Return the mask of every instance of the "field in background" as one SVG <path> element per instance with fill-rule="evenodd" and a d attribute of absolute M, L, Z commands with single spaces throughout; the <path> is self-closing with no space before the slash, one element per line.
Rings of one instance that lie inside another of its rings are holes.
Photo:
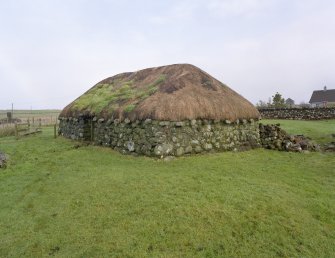
<path fill-rule="evenodd" d="M 33 122 L 39 123 L 41 120 L 41 125 L 52 125 L 58 122 L 58 116 L 61 111 L 62 110 L 14 110 L 13 115 L 14 118 L 18 118 L 19 119 L 23 122 L 27 122 L 29 120 L 30 122 L 35 121 Z M 7 112 L 11 112 L 11 110 L 0 110 L 0 120 L 8 118 L 7 117 Z"/>
<path fill-rule="evenodd" d="M 231 152 L 183 157 L 167 162 L 145 157 L 125 156 L 108 148 L 82 145 L 77 142 L 62 138 L 53 139 L 52 128 L 44 128 L 43 133 L 16 140 L 12 137 L 0 138 L 0 146 L 10 157 L 8 169 L 0 171 L 0 257 L 43 257 L 51 255 L 58 257 L 333 257 L 335 252 L 335 172 L 334 153 L 290 153 L 260 149 L 238 153 Z M 334 130 L 334 126 L 326 127 L 324 120 L 306 124 L 302 121 L 291 121 L 287 123 L 281 122 L 284 129 L 293 134 L 311 133 L 321 139 Z M 327 122 L 334 125 L 334 120 Z"/>

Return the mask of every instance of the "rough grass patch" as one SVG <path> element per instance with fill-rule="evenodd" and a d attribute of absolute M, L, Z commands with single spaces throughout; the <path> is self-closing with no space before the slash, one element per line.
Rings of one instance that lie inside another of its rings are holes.
<path fill-rule="evenodd" d="M 15 134 L 15 128 L 14 124 L 10 125 L 0 125 L 0 137 L 14 136 Z"/>

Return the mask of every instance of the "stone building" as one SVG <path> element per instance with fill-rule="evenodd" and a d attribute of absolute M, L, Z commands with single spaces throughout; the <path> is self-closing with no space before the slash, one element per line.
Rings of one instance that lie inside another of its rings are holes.
<path fill-rule="evenodd" d="M 258 121 L 260 114 L 254 106 L 240 95 L 202 70 L 192 65 L 186 64 L 177 64 L 146 69 L 135 72 L 122 73 L 106 79 L 98 83 L 81 96 L 64 108 L 59 117 L 60 121 L 59 134 L 72 139 L 90 141 L 96 144 L 110 147 L 124 153 L 133 153 L 150 156 L 162 157 L 172 155 L 180 156 L 186 154 L 244 149 L 258 147 L 260 142 Z"/>

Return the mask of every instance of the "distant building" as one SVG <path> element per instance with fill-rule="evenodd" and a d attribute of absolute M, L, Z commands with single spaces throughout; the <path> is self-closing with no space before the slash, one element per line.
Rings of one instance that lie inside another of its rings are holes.
<path fill-rule="evenodd" d="M 287 100 L 286 98 L 285 104 L 289 107 L 293 107 L 295 104 L 294 100 L 290 98 L 288 98 Z"/>
<path fill-rule="evenodd" d="M 309 102 L 310 103 L 312 107 L 326 107 L 330 105 L 335 105 L 335 89 L 327 89 L 326 85 L 323 90 L 321 90 L 313 91 L 313 93 Z"/>

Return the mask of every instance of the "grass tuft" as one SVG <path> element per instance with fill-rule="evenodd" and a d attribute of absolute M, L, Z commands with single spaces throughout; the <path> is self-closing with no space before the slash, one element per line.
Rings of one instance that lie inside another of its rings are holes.
<path fill-rule="evenodd" d="M 15 129 L 14 124 L 8 125 L 1 125 L 0 123 L 0 137 L 14 136 L 15 134 Z"/>
<path fill-rule="evenodd" d="M 125 113 L 126 112 L 130 112 L 133 111 L 136 107 L 136 105 L 134 104 L 130 104 L 128 105 L 124 108 Z"/>

